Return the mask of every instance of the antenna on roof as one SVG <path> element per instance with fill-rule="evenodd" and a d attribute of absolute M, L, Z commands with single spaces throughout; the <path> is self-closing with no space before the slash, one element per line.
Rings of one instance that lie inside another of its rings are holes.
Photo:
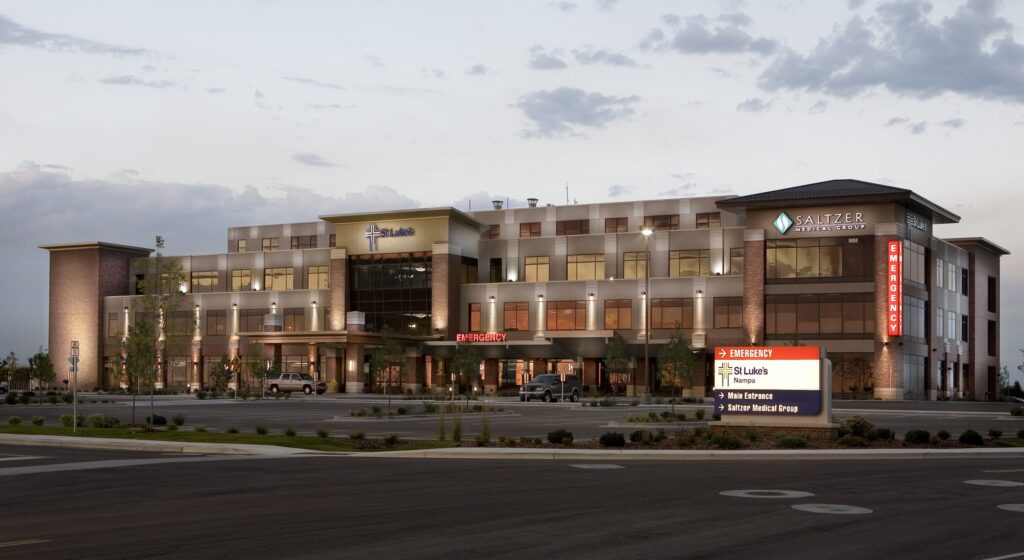
<path fill-rule="evenodd" d="M 569 205 L 569 185 L 567 181 L 566 184 L 565 188 L 566 194 L 566 204 Z"/>

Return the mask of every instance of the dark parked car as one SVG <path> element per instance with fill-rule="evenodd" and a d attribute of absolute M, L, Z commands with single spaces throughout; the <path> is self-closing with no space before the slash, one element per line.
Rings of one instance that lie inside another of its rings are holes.
<path fill-rule="evenodd" d="M 520 388 L 519 395 L 521 401 L 528 401 L 532 399 L 540 399 L 546 402 L 567 398 L 573 402 L 578 402 L 580 394 L 580 383 L 578 375 L 565 375 L 564 384 L 559 374 L 544 374 L 538 376 L 524 386 Z"/>

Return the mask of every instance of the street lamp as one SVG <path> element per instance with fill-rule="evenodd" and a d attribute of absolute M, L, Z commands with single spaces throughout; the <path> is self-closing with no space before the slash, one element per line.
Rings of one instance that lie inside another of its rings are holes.
<path fill-rule="evenodd" d="M 644 330 L 645 334 L 644 345 L 644 358 L 645 356 L 644 368 L 646 387 L 645 402 L 651 398 L 651 381 L 649 369 L 649 342 L 651 334 L 651 303 L 650 280 L 650 260 L 649 241 L 653 233 L 653 228 L 646 226 L 640 231 L 644 238 L 645 256 L 645 293 Z"/>

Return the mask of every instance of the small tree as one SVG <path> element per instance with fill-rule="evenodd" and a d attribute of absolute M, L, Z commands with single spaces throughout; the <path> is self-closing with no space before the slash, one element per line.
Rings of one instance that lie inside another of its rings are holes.
<path fill-rule="evenodd" d="M 459 343 L 456 347 L 452 354 L 451 361 L 452 372 L 456 375 L 456 384 L 460 393 L 463 380 L 468 384 L 471 375 L 479 375 L 479 367 L 482 357 L 479 349 L 467 343 Z M 454 402 L 454 394 L 455 388 L 453 388 L 453 394 L 452 399 Z M 468 399 L 468 390 L 467 392 L 467 401 Z"/>
<path fill-rule="evenodd" d="M 42 397 L 43 389 L 55 380 L 56 374 L 54 367 L 47 351 L 40 347 L 38 352 L 29 359 L 29 365 L 30 379 L 36 382 L 39 393 L 39 402 L 42 403 Z"/>
<path fill-rule="evenodd" d="M 625 343 L 620 334 L 616 332 L 608 342 L 605 360 L 605 369 L 609 376 L 628 374 L 630 370 L 630 360 L 626 350 Z M 614 384 L 612 387 L 614 392 Z"/>
<path fill-rule="evenodd" d="M 9 389 L 13 389 L 12 384 L 15 373 L 18 367 L 18 360 L 16 354 L 12 351 L 0 364 L 7 380 Z"/>
<path fill-rule="evenodd" d="M 382 385 L 387 399 L 387 413 L 390 418 L 391 402 L 391 386 L 396 382 L 401 382 L 404 378 L 406 371 L 406 364 L 404 348 L 393 336 L 393 332 L 390 327 L 384 326 L 381 332 L 381 341 L 379 346 L 372 351 L 370 366 L 371 373 L 374 382 Z"/>
<path fill-rule="evenodd" d="M 221 392 L 225 391 L 229 382 L 233 379 L 234 374 L 233 361 L 227 355 L 224 354 L 211 373 L 211 380 L 216 391 Z"/>
<path fill-rule="evenodd" d="M 674 390 L 676 386 L 688 385 L 692 383 L 694 363 L 694 356 L 678 323 L 668 341 L 660 350 L 658 354 L 658 364 L 661 371 L 662 378 L 673 385 L 673 396 L 675 396 Z"/>

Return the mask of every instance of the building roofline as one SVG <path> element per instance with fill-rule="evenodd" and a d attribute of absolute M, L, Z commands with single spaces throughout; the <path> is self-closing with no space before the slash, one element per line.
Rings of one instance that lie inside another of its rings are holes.
<path fill-rule="evenodd" d="M 959 246 L 970 245 L 977 245 L 999 256 L 1002 256 L 1011 254 L 1008 250 L 998 245 L 983 237 L 966 237 L 962 238 L 943 238 L 943 241 Z"/>
<path fill-rule="evenodd" d="M 442 218 L 449 218 L 477 230 L 481 229 L 484 225 L 471 216 L 453 207 L 434 207 L 410 209 L 338 214 L 320 215 L 319 219 L 336 224 L 356 223 L 379 220 Z"/>
<path fill-rule="evenodd" d="M 60 251 L 90 249 L 104 249 L 143 253 L 148 256 L 154 250 L 149 248 L 125 245 L 111 243 L 98 241 L 90 241 L 88 242 L 82 242 L 62 243 L 39 245 L 38 247 L 51 252 L 56 251 Z"/>

